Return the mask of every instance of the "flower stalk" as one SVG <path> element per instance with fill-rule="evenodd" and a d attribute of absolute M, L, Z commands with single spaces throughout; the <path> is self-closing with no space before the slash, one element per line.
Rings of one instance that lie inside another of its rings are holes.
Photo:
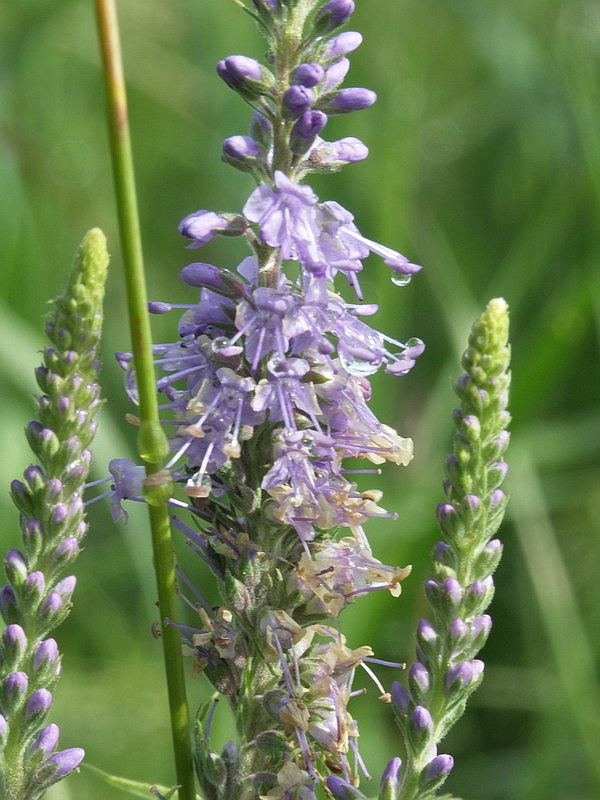
<path fill-rule="evenodd" d="M 177 616 L 175 566 L 168 509 L 165 500 L 168 495 L 169 482 L 155 479 L 160 475 L 168 449 L 159 421 L 156 397 L 156 382 L 152 357 L 152 341 L 147 309 L 147 300 L 142 249 L 128 118 L 127 104 L 115 5 L 113 0 L 95 0 L 99 34 L 103 59 L 111 148 L 125 275 L 133 358 L 137 379 L 140 420 L 138 443 L 139 454 L 146 463 L 147 480 L 144 493 L 148 502 L 158 600 L 176 771 L 180 800 L 192 800 L 195 796 L 191 751 L 189 717 L 180 640 L 177 630 L 164 622 Z"/>

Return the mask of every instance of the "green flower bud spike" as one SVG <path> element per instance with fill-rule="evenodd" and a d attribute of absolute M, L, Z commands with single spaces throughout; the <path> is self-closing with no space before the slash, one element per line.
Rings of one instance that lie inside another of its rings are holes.
<path fill-rule="evenodd" d="M 461 362 L 465 372 L 456 382 L 455 390 L 463 405 L 454 414 L 455 428 L 453 452 L 448 458 L 445 484 L 446 502 L 438 506 L 437 514 L 444 541 L 438 542 L 433 551 L 434 576 L 425 583 L 426 595 L 432 610 L 432 620 L 422 619 L 417 629 L 417 659 L 408 672 L 408 689 L 396 682 L 392 687 L 391 694 L 404 742 L 402 766 L 394 800 L 429 800 L 435 796 L 453 767 L 453 758 L 448 755 L 437 755 L 437 746 L 464 711 L 468 698 L 483 679 L 483 662 L 475 657 L 485 643 L 491 627 L 491 618 L 485 612 L 493 596 L 494 587 L 492 573 L 500 560 L 502 545 L 494 536 L 501 522 L 508 499 L 499 486 L 507 470 L 503 457 L 510 438 L 505 428 L 510 420 L 507 408 L 509 383 L 508 307 L 503 299 L 493 299 L 474 326 Z M 430 716 L 432 731 L 429 737 L 414 736 L 415 720 L 425 716 L 424 707 Z M 387 785 L 380 791 L 380 800 L 388 797 Z"/>
<path fill-rule="evenodd" d="M 44 349 L 43 364 L 35 372 L 42 394 L 38 399 L 38 418 L 29 424 L 26 435 L 40 464 L 26 468 L 22 481 L 12 481 L 12 496 L 20 512 L 23 551 L 11 547 L 4 560 L 7 583 L 0 591 L 0 612 L 7 626 L 0 642 L 0 795 L 4 800 L 36 800 L 44 795 L 47 788 L 75 770 L 85 754 L 80 748 L 57 750 L 59 730 L 55 724 L 43 725 L 52 703 L 52 691 L 58 679 L 60 659 L 56 643 L 48 634 L 68 615 L 75 583 L 74 576 L 61 577 L 64 570 L 75 559 L 87 528 L 82 495 L 91 459 L 88 448 L 97 427 L 93 419 L 101 404 L 97 380 L 98 348 L 102 325 L 102 306 L 108 262 L 105 237 L 99 229 L 93 229 L 85 236 L 63 293 L 55 300 L 45 326 L 52 345 Z"/>

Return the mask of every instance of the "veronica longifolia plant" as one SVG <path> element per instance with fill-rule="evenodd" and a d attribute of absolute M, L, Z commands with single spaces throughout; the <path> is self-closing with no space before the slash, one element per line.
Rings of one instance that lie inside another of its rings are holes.
<path fill-rule="evenodd" d="M 109 464 L 113 517 L 126 520 L 125 500 L 149 501 L 163 638 L 176 642 L 164 648 L 181 800 L 194 798 L 182 676 L 173 678 L 182 641 L 196 675 L 203 673 L 233 712 L 237 738 L 217 753 L 209 739 L 215 699 L 198 713 L 192 754 L 203 800 L 313 800 L 327 796 L 343 800 L 365 799 L 360 783 L 371 776 L 359 753 L 359 728 L 350 708 L 355 670 L 365 668 L 395 715 L 402 734 L 402 757 L 393 757 L 379 782 L 379 800 L 424 800 L 433 797 L 452 769 L 453 760 L 436 749 L 482 678 L 483 663 L 475 658 L 491 629 L 486 610 L 493 593 L 492 573 L 500 557 L 501 545 L 493 538 L 507 501 L 499 486 L 506 472 L 508 363 L 506 305 L 494 300 L 473 329 L 457 390 L 463 405 L 456 415 L 457 431 L 438 519 L 445 538 L 434 549 L 434 577 L 425 584 L 432 617 L 418 624 L 417 659 L 408 672 L 408 688 L 396 681 L 387 693 L 368 664 L 377 662 L 369 646 L 351 647 L 340 630 L 340 613 L 363 594 L 384 589 L 396 597 L 411 568 L 381 563 L 372 553 L 363 526 L 368 520 L 392 516 L 380 505 L 381 491 L 358 489 L 353 473 L 376 474 L 384 461 L 406 466 L 412 458 L 412 442 L 378 419 L 369 408 L 370 376 L 381 370 L 396 378 L 408 373 L 425 347 L 419 339 L 398 342 L 363 321 L 378 309 L 364 300 L 359 280 L 365 257 L 379 255 L 394 284 L 403 286 L 421 268 L 397 252 L 363 236 L 350 213 L 335 201 L 321 201 L 304 180 L 312 174 L 334 172 L 367 157 L 367 147 L 354 137 L 329 142 L 324 138 L 329 116 L 366 109 L 377 99 L 369 89 L 341 87 L 361 34 L 341 30 L 355 9 L 352 0 L 239 0 L 268 40 L 267 66 L 245 55 L 232 55 L 217 63 L 218 76 L 253 109 L 248 134 L 230 136 L 223 144 L 222 160 L 253 178 L 255 185 L 238 212 L 198 210 L 183 218 L 179 229 L 193 251 L 218 236 L 237 237 L 245 246 L 245 257 L 231 270 L 195 260 L 180 275 L 195 294 L 179 319 L 176 342 L 153 346 L 158 385 L 139 351 L 119 354 L 131 399 L 140 404 L 141 452 L 148 468 L 118 458 Z M 1 610 L 9 626 L 4 635 L 0 735 L 6 743 L 5 785 L 15 786 L 14 773 L 32 787 L 28 795 L 11 788 L 10 799 L 35 797 L 78 764 L 83 751 L 54 752 L 57 731 L 49 725 L 36 734 L 47 709 L 57 658 L 43 627 L 26 628 L 27 617 L 61 620 L 74 580 L 57 582 L 52 560 L 68 563 L 78 550 L 80 501 L 67 505 L 60 493 L 66 478 L 34 469 L 12 492 L 24 515 L 24 537 L 33 554 L 9 553 Z M 180 594 L 196 615 L 190 625 L 173 618 L 170 540 L 161 527 L 169 508 L 172 524 L 215 577 L 220 601 L 209 606 L 192 570 L 177 570 Z M 127 195 L 125 120 L 119 74 L 107 67 L 107 88 L 114 97 L 112 139 L 119 197 Z M 31 498 L 38 490 L 60 503 L 51 518 L 61 537 L 41 542 Z M 59 464 L 78 492 L 86 460 L 85 441 L 74 456 Z M 105 63 L 114 26 L 104 12 L 109 3 L 97 0 Z M 54 438 L 35 427 L 30 434 L 40 453 L 54 459 Z M 168 434 L 168 463 L 161 461 L 162 431 L 157 432 L 155 387 Z M 31 694 L 31 677 L 42 664 L 46 681 Z M 158 315 L 174 310 L 169 302 L 151 302 L 150 311 Z M 80 421 L 83 427 L 98 400 L 92 391 Z M 11 751 L 30 760 L 26 768 L 11 767 Z M 70 399 L 57 399 L 57 419 L 68 413 Z M 132 192 L 121 230 L 131 224 Z M 348 458 L 368 462 L 362 470 L 348 467 Z M 122 780 L 116 785 L 139 793 L 139 787 Z M 137 304 L 145 296 L 137 277 Z M 35 559 L 43 552 L 45 577 Z"/>

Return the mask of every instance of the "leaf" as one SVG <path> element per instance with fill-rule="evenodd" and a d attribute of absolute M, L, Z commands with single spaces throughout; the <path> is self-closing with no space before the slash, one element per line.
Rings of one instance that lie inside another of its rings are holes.
<path fill-rule="evenodd" d="M 167 800 L 173 797 L 179 787 L 167 787 L 156 784 L 151 784 L 132 780 L 117 776 L 112 775 L 86 762 L 81 765 L 95 774 L 106 783 L 127 793 L 134 797 L 143 798 L 147 800 L 153 795 L 155 790 Z M 196 795 L 196 800 L 204 800 L 200 795 Z"/>

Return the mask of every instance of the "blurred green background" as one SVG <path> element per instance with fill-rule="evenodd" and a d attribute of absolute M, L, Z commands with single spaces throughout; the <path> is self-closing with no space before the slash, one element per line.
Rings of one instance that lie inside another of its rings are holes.
<path fill-rule="evenodd" d="M 400 519 L 370 527 L 374 550 L 384 562 L 415 565 L 401 599 L 372 595 L 348 611 L 345 624 L 351 646 L 370 643 L 382 659 L 410 659 L 415 622 L 425 611 L 421 586 L 436 533 L 434 517 L 451 430 L 452 382 L 471 322 L 491 297 L 503 295 L 512 307 L 513 376 L 510 516 L 504 528 L 505 558 L 498 572 L 492 636 L 484 651 L 487 679 L 442 749 L 457 759 L 447 790 L 472 800 L 592 800 L 600 796 L 600 706 L 597 679 L 600 613 L 600 378 L 598 368 L 600 309 L 600 5 L 594 0 L 358 0 L 351 26 L 365 35 L 346 83 L 376 89 L 380 102 L 369 111 L 331 121 L 326 137 L 359 136 L 372 150 L 369 160 L 313 184 L 322 199 L 336 199 L 353 212 L 363 234 L 400 250 L 425 268 L 406 289 L 395 288 L 380 260 L 368 262 L 362 283 L 367 301 L 382 303 L 375 325 L 400 340 L 419 335 L 429 347 L 408 378 L 379 377 L 373 382 L 377 415 L 415 439 L 416 458 L 408 469 L 388 468 L 384 474 L 385 503 Z M 122 418 L 128 409 L 113 351 L 129 348 L 92 0 L 22 0 L 5 6 L 1 15 L 0 139 L 0 420 L 3 486 L 20 473 L 30 459 L 21 431 L 32 412 L 33 370 L 43 343 L 41 321 L 47 299 L 58 292 L 82 234 L 93 225 L 105 229 L 113 256 L 107 303 L 103 379 L 108 404 L 102 411 L 94 477 L 103 476 L 110 457 L 131 455 L 134 437 Z M 251 188 L 250 180 L 219 160 L 221 139 L 246 130 L 250 110 L 216 77 L 214 62 L 234 52 L 261 57 L 265 46 L 248 19 L 230 0 L 119 0 L 150 297 L 183 302 L 189 295 L 176 276 L 190 258 L 175 228 L 184 215 L 199 208 L 239 211 Z M 76 569 L 79 585 L 72 617 L 56 634 L 64 653 L 63 674 L 52 718 L 61 724 L 63 746 L 84 745 L 90 764 L 133 778 L 169 783 L 172 777 L 159 645 L 149 631 L 156 614 L 145 514 L 132 513 L 129 527 L 115 526 L 100 503 L 91 509 L 93 528 Z M 375 777 L 397 749 L 395 727 L 373 688 L 352 702 L 362 730 L 361 751 Z M 49 792 L 51 800 L 102 800 L 123 795 L 84 771 Z M 245 255 L 238 241 L 214 240 L 200 258 L 231 267 Z M 16 512 L 2 491 L 1 551 L 19 542 Z M 156 320 L 157 340 L 172 340 L 175 316 Z M 208 694 L 202 680 L 189 685 L 193 708 Z M 213 733 L 217 743 L 228 736 L 226 714 L 221 712 Z M 208 578 L 198 574 L 204 592 L 212 599 Z M 380 676 L 387 684 L 397 676 L 381 667 Z"/>

